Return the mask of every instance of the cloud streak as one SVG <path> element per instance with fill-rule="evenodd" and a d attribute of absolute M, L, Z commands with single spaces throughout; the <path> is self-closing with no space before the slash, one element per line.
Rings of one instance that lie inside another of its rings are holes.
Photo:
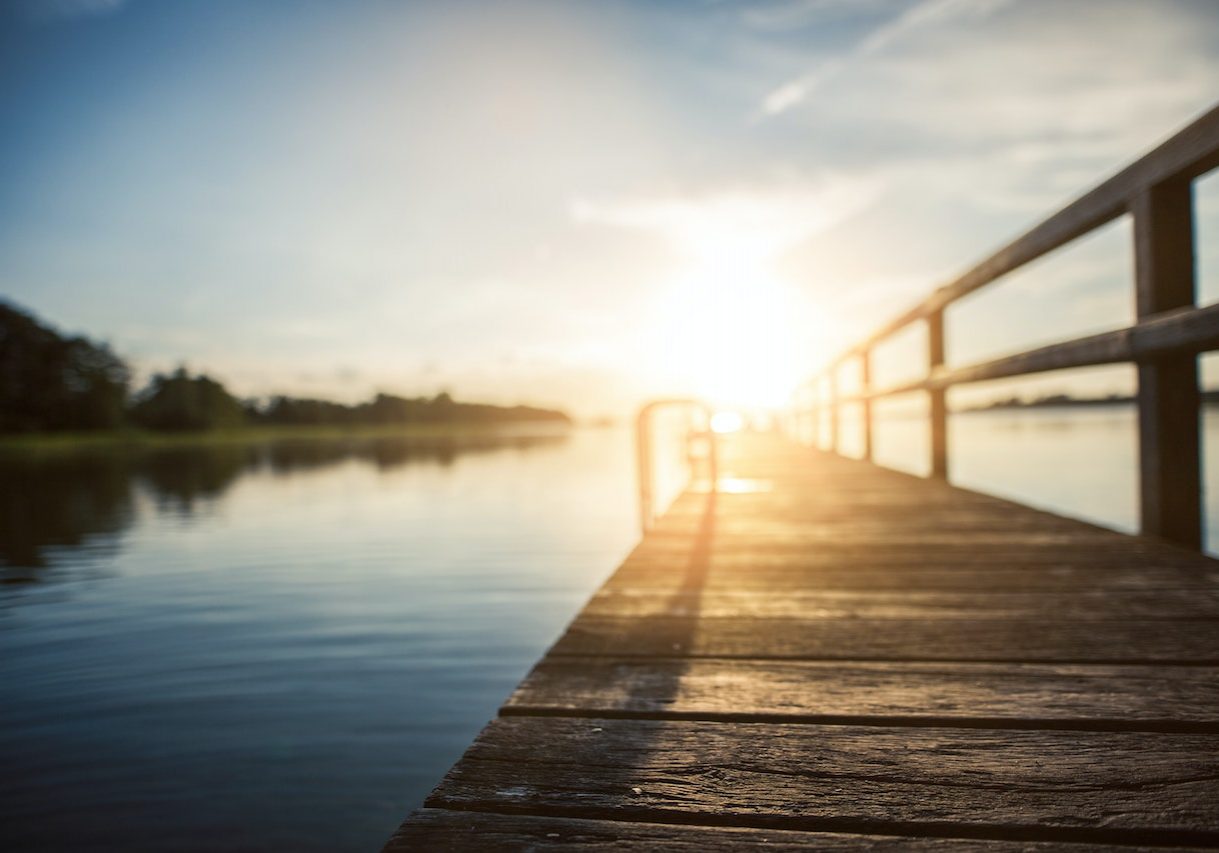
<path fill-rule="evenodd" d="M 773 90 L 761 101 L 760 110 L 761 116 L 774 116 L 789 110 L 804 101 L 817 90 L 859 61 L 880 53 L 914 33 L 960 20 L 979 19 L 987 17 L 1008 4 L 1011 0 L 924 0 L 873 31 L 845 55 L 828 60 L 819 67 L 785 83 Z"/>
<path fill-rule="evenodd" d="M 763 255 L 772 256 L 845 220 L 871 203 L 880 192 L 875 182 L 845 178 L 833 178 L 812 185 L 782 188 L 749 186 L 701 194 L 648 196 L 609 200 L 576 199 L 571 205 L 571 215 L 575 222 L 655 231 L 672 240 L 683 249 L 697 251 L 711 243 L 727 240 L 752 242 Z"/>

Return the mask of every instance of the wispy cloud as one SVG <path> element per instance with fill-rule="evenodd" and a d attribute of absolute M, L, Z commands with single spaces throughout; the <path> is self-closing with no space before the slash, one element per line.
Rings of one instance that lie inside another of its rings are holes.
<path fill-rule="evenodd" d="M 879 189 L 875 182 L 838 177 L 806 185 L 777 187 L 751 186 L 721 189 L 705 193 L 660 195 L 604 200 L 576 199 L 571 206 L 571 215 L 576 222 L 653 230 L 673 240 L 680 247 L 697 251 L 708 244 L 726 240 L 753 242 L 761 254 L 774 254 L 839 223 L 865 207 L 877 197 Z"/>
<path fill-rule="evenodd" d="M 812 93 L 859 61 L 882 52 L 895 43 L 917 31 L 942 25 L 951 21 L 984 18 L 1006 5 L 1011 0 L 924 0 L 871 32 L 846 54 L 826 61 L 816 69 L 789 81 L 774 89 L 763 100 L 760 107 L 762 116 L 773 116 L 786 111 L 807 99 Z"/>
<path fill-rule="evenodd" d="M 1101 9 L 1089 4 L 1063 4 L 1049 20 L 1036 4 L 928 0 L 872 32 L 847 55 L 770 93 L 772 114 L 790 109 L 815 94 L 815 108 L 797 110 L 759 130 L 769 134 L 796 134 L 826 167 L 880 175 L 888 187 L 929 204 L 938 203 L 992 214 L 996 224 L 1010 215 L 1029 217 L 1063 203 L 1189 119 L 1213 100 L 1219 18 L 1189 13 L 1193 7 L 1178 4 L 1172 16 L 1140 3 L 1115 1 Z M 773 48 L 792 69 L 786 44 Z M 919 229 L 918 219 L 904 223 L 906 229 Z"/>
<path fill-rule="evenodd" d="M 134 0 L 0 0 L 0 17 L 33 14 L 46 21 L 45 45 L 14 54 L 16 105 L 29 115 L 4 135 L 8 181 L 0 209 L 0 275 L 7 293 L 57 321 L 112 336 L 122 352 L 165 368 L 180 358 L 233 379 L 243 394 L 276 390 L 303 369 L 319 379 L 301 392 L 323 393 L 337 354 L 363 371 L 358 379 L 334 378 L 334 393 L 369 394 L 377 385 L 433 393 L 442 381 L 459 393 L 509 401 L 520 394 L 579 407 L 582 395 L 599 407 L 613 381 L 622 394 L 691 390 L 650 385 L 691 305 L 717 304 L 731 324 L 790 322 L 799 328 L 798 366 L 868 330 L 878 316 L 917 298 L 1179 125 L 1214 99 L 1219 70 L 1219 21 L 1212 0 L 1062 2 L 1054 0 L 766 0 L 716 4 L 613 3 L 318 4 L 315 15 L 295 15 L 278 4 L 172 3 L 183 50 L 133 50 L 154 35 Z M 996 338 L 1011 315 L 987 311 L 977 334 Z M 157 328 L 130 329 L 129 304 L 142 304 Z M 732 281 L 761 279 L 741 311 Z M 1207 241 L 1200 231 L 1200 270 L 1205 275 Z"/>

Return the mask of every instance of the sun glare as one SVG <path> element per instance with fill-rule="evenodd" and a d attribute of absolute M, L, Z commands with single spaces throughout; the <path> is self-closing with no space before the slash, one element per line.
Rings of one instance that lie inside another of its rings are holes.
<path fill-rule="evenodd" d="M 778 276 L 773 267 L 788 243 L 767 233 L 763 223 L 734 222 L 732 217 L 694 217 L 676 232 L 688 254 L 684 269 L 670 283 L 658 301 L 655 327 L 657 360 L 670 381 L 717 404 L 750 407 L 778 407 L 785 403 L 797 382 L 814 362 L 819 338 L 818 317 L 802 299 L 798 288 Z"/>
<path fill-rule="evenodd" d="M 710 426 L 715 433 L 722 434 L 730 433 L 739 431 L 744 426 L 744 421 L 742 417 L 739 413 L 732 411 L 719 411 L 712 416 Z"/>

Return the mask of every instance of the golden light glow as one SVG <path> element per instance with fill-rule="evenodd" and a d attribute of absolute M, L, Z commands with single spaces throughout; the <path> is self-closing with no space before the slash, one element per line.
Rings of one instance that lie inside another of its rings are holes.
<path fill-rule="evenodd" d="M 745 494 L 769 492 L 773 490 L 773 484 L 771 480 L 722 477 L 717 482 L 717 491 L 726 494 Z"/>
<path fill-rule="evenodd" d="M 732 411 L 721 411 L 716 413 L 712 416 L 710 426 L 715 433 L 722 434 L 730 433 L 739 431 L 744 426 L 744 420 L 739 413 Z"/>
<path fill-rule="evenodd" d="M 785 405 L 793 388 L 818 356 L 821 320 L 802 297 L 801 289 L 784 279 L 774 270 L 779 257 L 794 241 L 793 235 L 776 224 L 773 210 L 739 201 L 734 208 L 689 209 L 665 224 L 685 251 L 685 264 L 658 298 L 653 325 L 653 358 L 674 386 L 719 404 L 749 407 L 775 407 Z"/>

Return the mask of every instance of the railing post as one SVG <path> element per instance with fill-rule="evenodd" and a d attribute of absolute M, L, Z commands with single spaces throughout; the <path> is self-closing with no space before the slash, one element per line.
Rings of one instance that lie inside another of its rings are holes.
<path fill-rule="evenodd" d="M 815 445 L 814 421 L 815 407 L 814 389 L 808 382 L 798 387 L 794 402 L 796 433 L 798 441 L 803 444 Z"/>
<path fill-rule="evenodd" d="M 651 526 L 653 509 L 652 465 L 651 442 L 651 423 L 650 416 L 654 406 L 648 404 L 641 408 L 636 418 L 636 458 L 639 495 L 640 527 L 645 531 Z"/>
<path fill-rule="evenodd" d="M 819 449 L 820 437 L 820 412 L 815 398 L 810 398 L 808 418 L 808 433 L 810 445 L 815 449 Z"/>
<path fill-rule="evenodd" d="M 1197 549 L 1202 545 L 1202 522 L 1199 438 L 1199 400 L 1197 356 L 1187 353 L 1137 362 L 1141 531 Z M 1136 304 L 1138 319 L 1167 310 L 1195 304 L 1192 188 L 1189 180 L 1179 180 L 1153 186 L 1137 197 L 1131 207 L 1134 220 Z"/>
<path fill-rule="evenodd" d="M 866 348 L 859 353 L 860 368 L 861 419 L 862 433 L 862 458 L 867 461 L 872 461 L 872 424 L 871 399 L 867 396 L 871 390 L 870 350 Z"/>
<path fill-rule="evenodd" d="M 947 417 L 946 390 L 942 388 L 935 388 L 929 391 L 929 424 L 930 428 L 931 478 L 948 479 Z M 944 364 L 945 358 L 943 312 L 942 308 L 927 315 L 928 351 L 928 374 L 932 374 Z"/>
<path fill-rule="evenodd" d="M 820 449 L 820 427 L 819 386 L 815 381 L 809 389 L 808 430 L 808 438 L 811 448 Z"/>
<path fill-rule="evenodd" d="M 829 448 L 831 452 L 837 453 L 839 448 L 839 412 L 837 367 L 835 363 L 827 372 L 828 391 L 829 431 Z"/>
<path fill-rule="evenodd" d="M 653 486 L 652 415 L 657 409 L 667 406 L 677 406 L 700 410 L 705 421 L 703 428 L 697 429 L 692 421 L 688 421 L 685 437 L 688 463 L 693 477 L 696 458 L 693 452 L 693 443 L 696 438 L 707 442 L 707 463 L 709 482 L 709 495 L 714 496 L 718 491 L 719 453 L 718 439 L 711 425 L 713 411 L 705 402 L 689 399 L 663 399 L 651 401 L 640 408 L 636 418 L 636 458 L 639 492 L 640 525 L 645 534 L 652 524 L 654 513 L 655 491 Z"/>

